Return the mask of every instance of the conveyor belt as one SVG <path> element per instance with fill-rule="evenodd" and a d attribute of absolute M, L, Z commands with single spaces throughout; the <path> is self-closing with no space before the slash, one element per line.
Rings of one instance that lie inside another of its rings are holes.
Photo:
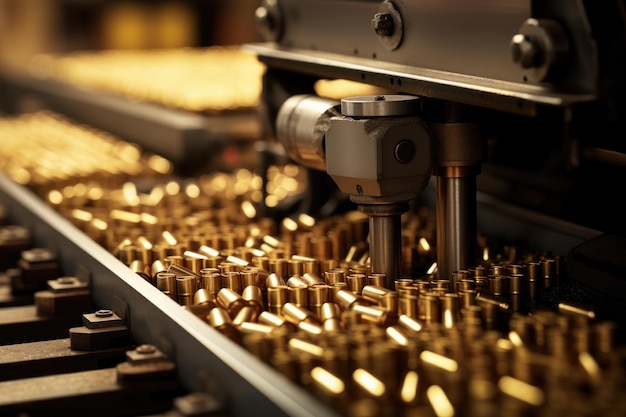
<path fill-rule="evenodd" d="M 176 364 L 178 378 L 187 391 L 203 390 L 203 387 L 217 387 L 217 395 L 227 406 L 227 415 L 237 416 L 260 415 L 312 416 L 317 415 L 334 416 L 335 412 L 267 366 L 174 302 L 156 288 L 140 278 L 106 250 L 91 240 L 62 217 L 43 204 L 39 198 L 4 176 L 0 176 L 0 202 L 6 206 L 10 222 L 22 225 L 30 230 L 35 246 L 48 248 L 57 254 L 62 272 L 88 280 L 96 308 L 112 310 L 124 320 L 130 331 L 134 345 L 149 344 L 157 347 Z M 41 379 L 4 381 L 0 396 L 0 408 L 5 394 L 30 383 L 44 388 L 54 376 L 48 376 Z M 86 394 L 90 410 L 97 409 L 97 402 L 104 404 L 112 397 Z M 29 402 L 47 404 L 48 398 L 30 398 L 8 410 L 17 412 Z M 110 381 L 110 371 L 101 370 L 96 372 L 104 381 Z M 59 340 L 68 337 L 66 333 L 55 335 Z M 50 406 L 57 411 L 63 410 L 62 405 Z M 30 308 L 10 306 L 5 308 Z M 65 392 L 58 396 L 72 395 Z"/>

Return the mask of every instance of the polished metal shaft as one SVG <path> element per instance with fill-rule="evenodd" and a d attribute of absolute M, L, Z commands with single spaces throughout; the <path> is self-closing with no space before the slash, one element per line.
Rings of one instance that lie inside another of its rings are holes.
<path fill-rule="evenodd" d="M 477 241 L 476 228 L 476 176 L 453 177 L 437 176 L 437 198 L 436 207 L 438 250 L 437 254 L 438 276 L 442 279 L 451 279 L 451 289 L 456 292 L 456 282 L 453 282 L 453 272 L 463 269 L 475 264 L 476 260 Z"/>
<path fill-rule="evenodd" d="M 369 217 L 369 248 L 371 268 L 371 273 L 382 273 L 386 275 L 385 287 L 393 289 L 395 280 L 399 279 L 402 269 L 401 228 L 401 215 L 408 210 L 408 203 L 398 203 L 396 204 L 383 204 L 363 205 L 359 206 L 360 211 L 366 213 Z"/>

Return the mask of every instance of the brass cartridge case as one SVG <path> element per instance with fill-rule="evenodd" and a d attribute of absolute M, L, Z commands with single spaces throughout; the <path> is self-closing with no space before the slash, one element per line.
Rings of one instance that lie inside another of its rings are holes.
<path fill-rule="evenodd" d="M 456 327 L 461 320 L 460 303 L 461 296 L 457 293 L 448 293 L 441 297 L 440 296 L 442 311 L 442 323 L 445 328 L 450 329 Z"/>
<path fill-rule="evenodd" d="M 306 272 L 302 275 L 302 279 L 306 282 L 308 286 L 311 286 L 325 283 L 324 279 L 323 279 L 317 274 L 310 272 Z"/>
<path fill-rule="evenodd" d="M 289 288 L 285 285 L 281 285 L 277 286 L 267 287 L 268 310 L 269 312 L 280 315 L 282 314 L 282 308 L 284 304 L 288 301 L 288 294 Z"/>
<path fill-rule="evenodd" d="M 242 270 L 240 274 L 241 278 L 241 284 L 244 289 L 249 286 L 254 286 L 260 288 L 259 275 L 259 270 L 255 268 L 247 267 Z"/>
<path fill-rule="evenodd" d="M 353 292 L 357 294 L 361 294 L 364 286 L 366 285 L 366 274 L 361 274 L 354 273 L 346 276 L 346 281 L 348 289 Z"/>
<path fill-rule="evenodd" d="M 287 271 L 288 276 L 301 276 L 304 272 L 304 268 L 303 261 L 298 259 L 293 259 L 293 258 L 287 260 L 288 272 Z"/>
<path fill-rule="evenodd" d="M 422 321 L 417 318 L 402 314 L 398 318 L 398 325 L 414 333 L 420 332 L 425 328 L 426 324 Z"/>
<path fill-rule="evenodd" d="M 386 278 L 386 274 L 382 273 L 373 273 L 368 276 L 367 283 L 366 285 L 372 285 L 380 287 L 384 287 L 385 286 Z"/>
<path fill-rule="evenodd" d="M 269 272 L 276 274 L 277 277 L 286 280 L 289 278 L 288 271 L 288 266 L 287 259 L 283 258 L 278 259 L 269 259 Z"/>
<path fill-rule="evenodd" d="M 177 264 L 170 264 L 167 269 L 168 272 L 173 273 L 177 276 L 191 276 L 195 278 L 198 282 L 199 284 L 200 279 L 200 275 L 189 269 L 181 265 Z"/>
<path fill-rule="evenodd" d="M 319 324 L 320 322 L 317 316 L 311 311 L 305 308 L 299 306 L 294 303 L 290 302 L 286 302 L 282 307 L 281 314 L 286 320 L 298 326 L 301 322 L 305 321 L 316 324 Z"/>
<path fill-rule="evenodd" d="M 247 305 L 242 307 L 232 319 L 232 323 L 236 326 L 241 326 L 245 322 L 255 322 L 257 315 L 256 309 L 253 306 Z"/>
<path fill-rule="evenodd" d="M 402 295 L 398 298 L 397 303 L 397 315 L 405 315 L 414 318 L 418 317 L 418 295 L 410 295 Z"/>
<path fill-rule="evenodd" d="M 179 255 L 169 255 L 171 256 L 166 256 L 164 259 L 164 263 L 169 270 L 170 265 L 174 265 L 184 267 L 184 260 L 183 256 Z"/>
<path fill-rule="evenodd" d="M 324 273 L 324 279 L 325 283 L 331 285 L 337 282 L 345 282 L 345 273 L 343 269 L 329 269 L 331 270 L 326 270 Z"/>
<path fill-rule="evenodd" d="M 215 306 L 214 300 L 215 300 L 214 296 L 211 296 L 211 295 L 208 290 L 207 290 L 203 288 L 199 288 L 195 293 L 193 299 L 193 305 L 211 305 Z"/>
<path fill-rule="evenodd" d="M 396 320 L 394 315 L 387 310 L 379 306 L 374 306 L 359 304 L 357 303 L 352 306 L 352 311 L 358 313 L 362 321 L 373 324 L 382 328 L 390 326 L 394 324 Z"/>
<path fill-rule="evenodd" d="M 264 311 L 259 314 L 258 319 L 258 323 L 263 324 L 277 328 L 282 327 L 286 329 L 290 332 L 294 332 L 296 330 L 296 326 L 292 323 L 287 320 L 282 316 L 268 311 Z"/>
<path fill-rule="evenodd" d="M 198 288 L 197 278 L 193 276 L 186 276 L 182 275 L 176 277 L 177 296 L 178 303 L 184 306 L 194 305 L 193 298 Z"/>
<path fill-rule="evenodd" d="M 142 260 L 138 259 L 135 259 L 129 266 L 129 268 L 138 275 L 145 280 L 151 283 L 152 283 L 152 279 L 148 269 Z"/>
<path fill-rule="evenodd" d="M 322 311 L 322 306 L 330 300 L 330 286 L 323 284 L 314 285 L 307 288 L 308 294 L 308 308 L 312 311 L 320 318 Z"/>
<path fill-rule="evenodd" d="M 222 284 L 222 288 L 228 288 L 237 293 L 241 295 L 242 289 L 242 282 L 240 272 L 234 271 L 229 271 L 221 274 Z"/>
<path fill-rule="evenodd" d="M 308 292 L 308 286 L 299 286 L 292 287 L 288 286 L 289 289 L 288 294 L 288 302 L 295 304 L 300 307 L 307 308 L 309 307 Z"/>
<path fill-rule="evenodd" d="M 355 305 L 359 304 L 364 305 L 369 305 L 372 303 L 362 296 L 355 293 L 347 289 L 339 289 L 335 294 L 334 300 L 340 307 L 344 311 L 352 309 Z"/>
<path fill-rule="evenodd" d="M 274 273 L 270 273 L 267 277 L 266 279 L 266 283 L 265 285 L 268 290 L 272 287 L 284 286 L 286 287 L 287 285 L 285 280 L 279 277 Z"/>
<path fill-rule="evenodd" d="M 326 302 L 321 307 L 319 316 L 323 327 L 325 331 L 330 332 L 338 332 L 344 329 L 341 320 L 341 311 L 339 307 L 336 303 Z"/>
<path fill-rule="evenodd" d="M 239 330 L 244 336 L 248 334 L 253 334 L 251 333 L 257 334 L 268 335 L 272 333 L 275 329 L 273 326 L 255 322 L 249 321 L 244 321 L 237 323 L 236 317 L 233 322 L 238 328 Z M 261 340 L 258 341 L 261 343 Z"/>
<path fill-rule="evenodd" d="M 166 272 L 158 272 L 156 278 L 156 285 L 159 290 L 174 300 L 178 302 L 177 293 L 177 288 L 176 275 L 172 273 Z"/>
<path fill-rule="evenodd" d="M 216 298 L 217 304 L 225 310 L 229 314 L 231 318 L 236 316 L 239 311 L 244 307 L 247 306 L 247 302 L 243 299 L 241 295 L 229 288 L 222 288 L 218 293 Z"/>
<path fill-rule="evenodd" d="M 254 309 L 255 313 L 255 320 L 260 313 L 264 310 L 264 304 L 263 295 L 260 288 L 256 286 L 246 286 L 242 292 L 242 298 Z"/>
<path fill-rule="evenodd" d="M 240 335 L 238 331 L 233 324 L 229 313 L 219 305 L 208 312 L 207 320 L 210 325 L 232 340 L 239 342 L 240 340 Z"/>
<path fill-rule="evenodd" d="M 440 297 L 436 292 L 428 291 L 430 292 L 421 293 L 418 298 L 418 319 L 423 320 L 426 324 L 439 323 L 441 320 L 441 316 Z"/>

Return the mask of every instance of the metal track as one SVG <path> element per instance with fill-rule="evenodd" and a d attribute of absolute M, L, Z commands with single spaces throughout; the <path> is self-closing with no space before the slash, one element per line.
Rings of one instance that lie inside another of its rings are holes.
<path fill-rule="evenodd" d="M 0 202 L 7 207 L 10 221 L 28 228 L 32 232 L 34 243 L 39 247 L 47 248 L 57 253 L 63 273 L 89 279 L 94 304 L 99 308 L 110 309 L 126 320 L 133 340 L 139 344 L 148 343 L 156 346 L 175 362 L 181 382 L 190 391 L 201 389 L 208 385 L 219 387 L 220 393 L 228 408 L 228 415 L 235 416 L 291 416 L 308 417 L 322 415 L 332 417 L 338 414 L 302 389 L 206 324 L 139 277 L 125 265 L 55 212 L 30 191 L 18 185 L 4 175 L 0 175 Z"/>

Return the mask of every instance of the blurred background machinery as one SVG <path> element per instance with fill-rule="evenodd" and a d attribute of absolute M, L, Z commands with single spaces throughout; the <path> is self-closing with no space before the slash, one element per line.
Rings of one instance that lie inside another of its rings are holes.
<path fill-rule="evenodd" d="M 1 256 L 0 307 L 0 414 L 37 416 L 88 409 L 94 415 L 211 415 L 378 416 L 623 415 L 626 405 L 620 394 L 626 381 L 624 344 L 626 227 L 619 201 L 626 160 L 623 140 L 625 15 L 623 2 L 488 2 L 275 0 L 199 1 L 1 1 L 0 6 L 0 252 Z"/>

